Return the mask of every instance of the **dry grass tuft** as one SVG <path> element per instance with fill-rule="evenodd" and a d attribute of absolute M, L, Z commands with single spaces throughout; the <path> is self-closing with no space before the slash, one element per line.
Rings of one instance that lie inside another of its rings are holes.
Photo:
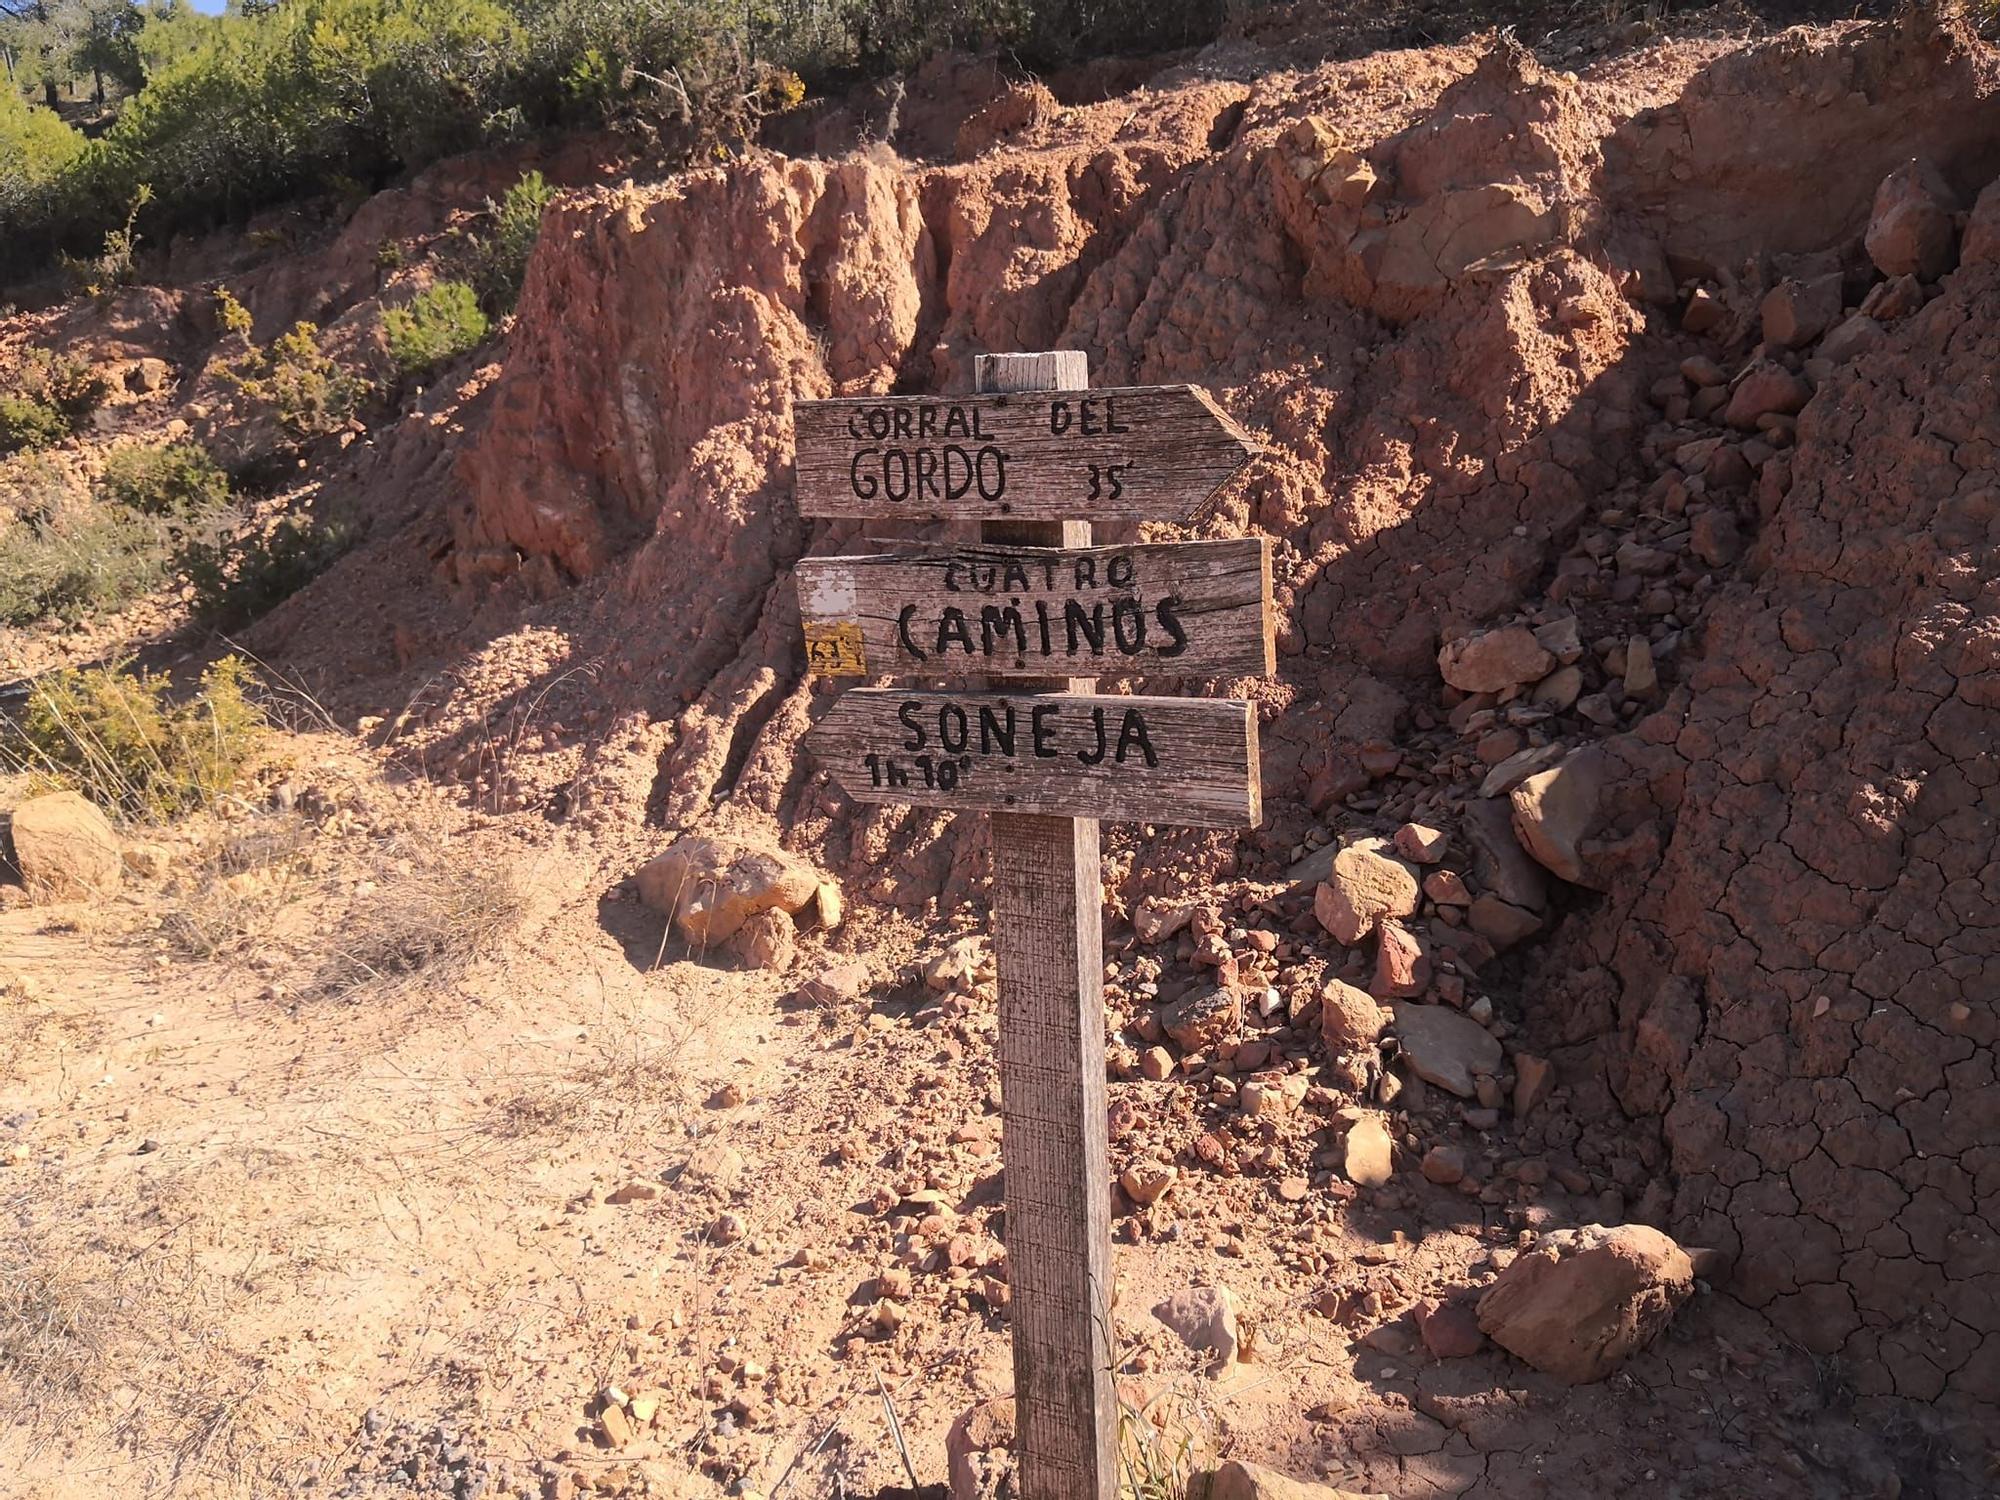
<path fill-rule="evenodd" d="M 259 815 L 233 827 L 206 848 L 174 881 L 160 929 L 172 949 L 186 957 L 208 960 L 242 957 L 270 930 L 273 912 L 302 894 L 312 871 L 314 830 L 308 821 L 291 813 Z"/>
<path fill-rule="evenodd" d="M 51 1260 L 30 1259 L 19 1254 L 25 1236 L 9 1235 L 7 1250 L 0 1250 L 0 1368 L 19 1412 L 60 1410 L 96 1396 L 116 1316 L 116 1301 L 71 1255 Z"/>
<path fill-rule="evenodd" d="M 526 915 L 528 889 L 512 867 L 482 864 L 432 849 L 398 856 L 392 848 L 379 863 L 377 879 L 358 898 L 351 922 L 335 941 L 322 964 L 315 989 L 321 998 L 352 1000 L 403 992 L 417 985 L 454 985 L 480 960 L 490 955 Z"/>

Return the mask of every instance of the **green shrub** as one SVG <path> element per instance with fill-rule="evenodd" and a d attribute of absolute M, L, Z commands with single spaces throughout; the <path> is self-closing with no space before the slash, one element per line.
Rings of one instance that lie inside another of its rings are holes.
<path fill-rule="evenodd" d="M 326 434 L 340 428 L 353 414 L 366 391 L 366 385 L 318 348 L 318 328 L 305 320 L 261 350 L 254 348 L 222 374 L 253 402 L 268 404 L 287 431 L 300 438 Z"/>
<path fill-rule="evenodd" d="M 485 210 L 492 222 L 492 230 L 475 241 L 472 276 L 483 305 L 502 314 L 512 311 L 519 297 L 526 267 L 540 233 L 543 212 L 556 194 L 539 171 L 530 171 L 509 188 L 498 203 L 488 198 Z"/>
<path fill-rule="evenodd" d="M 349 536 L 343 525 L 314 518 L 287 515 L 269 527 L 259 527 L 238 511 L 226 507 L 212 512 L 183 534 L 174 552 L 174 567 L 191 588 L 190 612 L 198 622 L 218 630 L 234 630 L 267 612 L 323 573 L 348 548 Z"/>
<path fill-rule="evenodd" d="M 204 449 L 188 441 L 156 446 L 128 446 L 114 451 L 108 458 L 101 484 L 109 499 L 144 515 L 175 518 L 192 516 L 227 502 L 229 495 L 229 478 Z"/>
<path fill-rule="evenodd" d="M 96 804 L 137 820 L 158 820 L 211 803 L 235 786 L 260 744 L 265 720 L 245 692 L 251 676 L 243 660 L 233 656 L 218 661 L 203 674 L 198 693 L 183 702 L 170 702 L 168 681 L 143 672 L 128 674 L 123 663 L 95 669 L 65 669 L 35 680 L 17 725 L 0 743 L 0 759 L 78 790 Z"/>
<path fill-rule="evenodd" d="M 59 509 L 18 519 L 0 533 L 0 620 L 19 627 L 54 620 L 72 624 L 94 613 L 121 608 L 157 586 L 164 579 L 170 547 L 164 527 L 146 517 L 84 505 Z"/>
<path fill-rule="evenodd" d="M 79 429 L 109 394 L 109 383 L 84 360 L 32 347 L 23 356 L 7 389 L 0 391 L 0 455 L 49 447 Z"/>
<path fill-rule="evenodd" d="M 443 281 L 423 291 L 406 306 L 385 311 L 382 316 L 382 332 L 391 357 L 398 369 L 407 375 L 423 375 L 484 343 L 491 326 L 473 287 L 462 281 Z"/>
<path fill-rule="evenodd" d="M 18 394 L 0 393 L 0 455 L 22 452 L 35 452 L 53 445 L 69 435 L 73 425 L 59 410 L 35 398 Z"/>

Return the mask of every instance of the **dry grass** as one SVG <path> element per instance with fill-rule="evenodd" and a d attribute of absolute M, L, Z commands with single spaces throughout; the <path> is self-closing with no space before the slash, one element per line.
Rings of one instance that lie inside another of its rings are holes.
<path fill-rule="evenodd" d="M 307 891 L 313 871 L 314 828 L 305 819 L 289 813 L 259 815 L 228 829 L 204 849 L 171 886 L 160 930 L 173 950 L 187 957 L 209 960 L 242 957 L 270 930 L 273 913 Z"/>
<path fill-rule="evenodd" d="M 0 1431 L 10 1432 L 31 1454 L 61 1445 L 69 1463 L 102 1461 L 115 1452 L 140 1461 L 157 1482 L 157 1493 L 226 1494 L 242 1480 L 247 1456 L 236 1429 L 260 1385 L 256 1361 L 231 1349 L 221 1336 L 221 1320 L 241 1294 L 207 1266 L 178 1224 L 134 1246 L 117 1245 L 92 1228 L 91 1204 L 47 1176 L 0 1199 L 0 1360 Z"/>
<path fill-rule="evenodd" d="M 388 847 L 376 862 L 376 878 L 359 889 L 351 919 L 335 936 L 316 979 L 314 993 L 321 998 L 353 1001 L 407 992 L 418 986 L 450 986 L 459 983 L 478 961 L 493 954 L 526 914 L 530 894 L 515 869 L 433 849 Z"/>

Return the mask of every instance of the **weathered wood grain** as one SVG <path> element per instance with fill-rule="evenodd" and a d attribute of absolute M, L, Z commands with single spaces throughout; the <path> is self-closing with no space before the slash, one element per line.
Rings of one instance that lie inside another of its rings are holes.
<path fill-rule="evenodd" d="M 1184 520 L 1253 456 L 1249 437 L 1204 391 L 1187 385 L 1082 392 L 1049 390 L 952 398 L 888 397 L 795 403 L 796 493 L 800 514 L 825 517 L 999 520 Z"/>
<path fill-rule="evenodd" d="M 1255 827 L 1261 818 L 1254 710 L 1241 700 L 1068 694 L 945 692 L 856 689 L 844 694 L 807 736 L 812 751 L 849 795 L 862 802 L 912 804 L 950 809 L 1033 813 L 1210 827 Z"/>
<path fill-rule="evenodd" d="M 1005 1199 L 1017 1430 L 1018 1492 L 1024 1500 L 1117 1500 L 1120 1412 L 1115 1389 L 1103 1013 L 1099 826 L 1093 817 L 1071 818 L 1002 814 L 991 818 L 994 878 L 993 934 L 999 989 Z M 980 391 L 1086 387 L 1086 357 L 1075 350 L 983 357 L 974 366 Z M 1092 541 L 1089 522 L 987 521 L 981 533 L 987 544 L 1083 549 Z M 1088 691 L 1089 677 L 1054 676 L 1020 684 L 1044 691 Z"/>
<path fill-rule="evenodd" d="M 975 544 L 908 546 L 886 555 L 804 558 L 797 566 L 797 584 L 810 668 L 822 676 L 983 674 L 991 677 L 1083 672 L 1093 675 L 1266 675 L 1276 670 L 1268 540 L 1249 538 L 1067 550 Z"/>

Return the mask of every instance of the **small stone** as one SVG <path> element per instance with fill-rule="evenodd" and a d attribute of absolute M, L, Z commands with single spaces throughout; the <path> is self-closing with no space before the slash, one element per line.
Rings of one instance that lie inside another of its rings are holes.
<path fill-rule="evenodd" d="M 1651 695 L 1658 685 L 1657 673 L 1650 644 L 1645 637 L 1636 635 L 1627 640 L 1623 676 L 1624 689 L 1629 697 L 1644 698 Z"/>
<path fill-rule="evenodd" d="M 1795 413 L 1805 406 L 1813 392 L 1802 378 L 1771 359 L 1755 361 L 1738 379 L 1723 415 L 1726 425 L 1742 431 L 1755 431 L 1758 418 L 1770 412 Z"/>
<path fill-rule="evenodd" d="M 946 1440 L 950 1500 L 992 1500 L 1015 1493 L 1016 1407 L 1012 1397 L 997 1397 L 970 1408 L 953 1422 Z"/>
<path fill-rule="evenodd" d="M 1389 1500 L 1388 1496 L 1379 1492 L 1365 1493 L 1294 1479 L 1242 1459 L 1229 1459 L 1218 1466 L 1209 1476 L 1198 1476 L 1186 1488 L 1186 1494 L 1204 1496 L 1204 1500 Z"/>
<path fill-rule="evenodd" d="M 1488 799 L 1503 797 L 1524 780 L 1561 760 L 1566 751 L 1559 742 L 1541 746 L 1530 746 L 1494 766 L 1481 783 L 1478 794 L 1481 798 Z"/>
<path fill-rule="evenodd" d="M 1837 321 L 1843 312 L 1843 278 L 1838 271 L 1805 280 L 1786 278 L 1765 295 L 1759 308 L 1764 342 L 1774 348 L 1796 350 L 1809 345 Z"/>
<path fill-rule="evenodd" d="M 1310 1182 L 1304 1177 L 1291 1176 L 1281 1179 L 1276 1186 L 1277 1196 L 1283 1201 L 1289 1203 L 1303 1202 L 1310 1194 Z"/>
<path fill-rule="evenodd" d="M 1475 1308 L 1465 1300 L 1454 1298 L 1447 1300 L 1424 1299 L 1415 1306 L 1414 1315 L 1424 1346 L 1437 1359 L 1469 1358 L 1484 1347 L 1486 1340 L 1480 1329 Z"/>
<path fill-rule="evenodd" d="M 1559 713 L 1568 710 L 1580 695 L 1584 680 L 1580 666 L 1570 665 L 1560 668 L 1536 685 L 1530 695 L 1530 703 Z"/>
<path fill-rule="evenodd" d="M 1705 388 L 1723 385 L 1727 380 L 1726 372 L 1715 360 L 1705 355 L 1693 355 L 1683 360 L 1679 367 L 1680 373 L 1690 385 L 1700 388 Z"/>
<path fill-rule="evenodd" d="M 1470 905 L 1472 899 L 1461 876 L 1457 872 L 1449 870 L 1437 870 L 1427 875 L 1423 883 L 1424 894 L 1435 903 L 1441 906 L 1465 907 Z"/>
<path fill-rule="evenodd" d="M 811 1005 L 832 1008 L 855 1005 L 866 992 L 871 982 L 870 972 L 865 962 L 849 961 L 828 967 L 799 987 L 797 994 L 800 1001 Z"/>
<path fill-rule="evenodd" d="M 976 936 L 957 939 L 927 964 L 924 970 L 924 981 L 927 988 L 938 993 L 967 992 L 973 989 L 987 954 L 984 941 Z"/>
<path fill-rule="evenodd" d="M 607 1404 L 601 1408 L 598 1418 L 599 1428 L 607 1444 L 612 1447 L 622 1448 L 629 1444 L 634 1434 L 631 1420 L 621 1405 Z"/>
<path fill-rule="evenodd" d="M 1859 312 L 1883 323 L 1894 322 L 1921 310 L 1926 301 L 1923 287 L 1916 277 L 1907 275 L 1892 278 L 1873 287 L 1860 305 Z"/>
<path fill-rule="evenodd" d="M 1382 839 L 1363 839 L 1342 849 L 1334 859 L 1327 880 L 1316 890 L 1314 910 L 1319 923 L 1338 941 L 1348 945 L 1359 942 L 1381 917 L 1402 917 L 1414 914 L 1420 896 L 1416 874 L 1389 853 L 1392 846 Z"/>
<path fill-rule="evenodd" d="M 630 1179 L 605 1197 L 606 1203 L 617 1205 L 652 1200 L 659 1195 L 659 1187 L 657 1183 L 641 1179 Z"/>
<path fill-rule="evenodd" d="M 1595 826 L 1600 802 L 1610 775 L 1607 756 L 1592 746 L 1567 755 L 1559 764 L 1526 779 L 1511 791 L 1512 825 L 1523 849 L 1552 873 L 1574 885 L 1586 883 L 1581 845 Z"/>
<path fill-rule="evenodd" d="M 735 1213 L 723 1213 L 710 1223 L 709 1238 L 718 1245 L 729 1245 L 740 1241 L 747 1231 L 744 1221 Z"/>
<path fill-rule="evenodd" d="M 1157 1201 L 1171 1189 L 1178 1177 L 1178 1168 L 1152 1160 L 1139 1160 L 1126 1167 L 1120 1176 L 1120 1186 L 1133 1202 L 1142 1207 L 1149 1206 Z"/>
<path fill-rule="evenodd" d="M 1167 903 L 1151 896 L 1142 900 L 1133 911 L 1131 919 L 1135 934 L 1142 943 L 1153 944 L 1168 940 L 1187 928 L 1198 909 L 1195 903 Z"/>
<path fill-rule="evenodd" d="M 22 801 L 13 809 L 11 831 L 15 862 L 27 891 L 38 901 L 62 901 L 117 894 L 126 867 L 119 839 L 108 820 L 96 806 L 75 791 L 57 791 Z"/>
<path fill-rule="evenodd" d="M 1450 686 L 1467 693 L 1491 692 L 1500 693 L 1540 679 L 1556 666 L 1556 661 L 1527 626 L 1513 625 L 1467 635 L 1445 645 L 1438 656 L 1440 673 Z"/>
<path fill-rule="evenodd" d="M 1884 343 L 1889 338 L 1881 322 L 1858 311 L 1840 323 L 1821 340 L 1818 352 L 1820 357 L 1834 365 L 1844 364 Z"/>
<path fill-rule="evenodd" d="M 1467 922 L 1474 932 L 1491 943 L 1496 950 L 1505 951 L 1540 930 L 1543 920 L 1535 913 L 1509 903 L 1490 893 L 1479 895 L 1472 903 L 1467 913 Z"/>
<path fill-rule="evenodd" d="M 161 844 L 145 842 L 128 842 L 123 847 L 122 856 L 125 869 L 136 877 L 146 880 L 158 880 L 164 878 L 171 868 L 172 860 L 171 852 Z"/>
<path fill-rule="evenodd" d="M 1727 306 L 1707 288 L 1697 287 L 1691 292 L 1681 314 L 1681 326 L 1686 332 L 1697 335 L 1713 332 L 1729 319 Z"/>
<path fill-rule="evenodd" d="M 1334 1056 L 1374 1046 L 1390 1016 L 1372 995 L 1337 978 L 1326 980 L 1319 993 L 1321 1035 L 1329 1054 Z"/>
<path fill-rule="evenodd" d="M 1412 822 L 1403 824 L 1396 830 L 1393 840 L 1395 851 L 1405 859 L 1417 864 L 1426 865 L 1436 864 L 1443 859 L 1448 841 L 1447 836 L 1440 830 L 1424 825 Z"/>
<path fill-rule="evenodd" d="M 1513 1058 L 1516 1077 L 1512 1101 L 1513 1113 L 1517 1119 L 1524 1118 L 1545 1102 L 1554 1088 L 1555 1072 L 1553 1065 L 1549 1060 L 1524 1052 L 1517 1052 Z"/>
<path fill-rule="evenodd" d="M 1431 1147 L 1421 1161 L 1421 1173 L 1427 1180 L 1437 1185 L 1448 1186 L 1459 1182 L 1466 1174 L 1465 1154 L 1461 1148 L 1446 1143 Z"/>
<path fill-rule="evenodd" d="M 1164 1008 L 1159 1017 L 1162 1028 L 1181 1047 L 1190 1051 L 1206 1050 L 1225 1040 L 1233 1039 L 1241 1029 L 1242 1003 L 1240 994 L 1234 987 L 1223 985 L 1205 985 Z"/>
<path fill-rule="evenodd" d="M 1344 1145 L 1343 1170 L 1347 1178 L 1359 1186 L 1380 1187 L 1390 1182 L 1393 1176 L 1393 1140 L 1382 1118 L 1374 1114 L 1363 1114 L 1349 1128 Z"/>
<path fill-rule="evenodd" d="M 1743 547 L 1740 527 L 1734 514 L 1722 508 L 1709 508 L 1690 522 L 1689 549 L 1698 559 L 1711 568 L 1725 567 L 1735 562 L 1742 553 Z"/>
<path fill-rule="evenodd" d="M 1374 976 L 1369 990 L 1377 997 L 1413 997 L 1423 994 L 1430 984 L 1432 965 L 1423 943 L 1414 932 L 1395 921 L 1385 918 L 1377 924 L 1378 943 Z"/>
<path fill-rule="evenodd" d="M 1161 1046 L 1152 1046 L 1140 1054 L 1139 1065 L 1141 1076 L 1150 1081 L 1159 1082 L 1170 1078 L 1176 1069 L 1173 1055 Z"/>
<path fill-rule="evenodd" d="M 1445 1007 L 1400 1001 L 1393 1004 L 1394 1028 L 1404 1057 L 1415 1075 L 1464 1099 L 1474 1095 L 1473 1075 L 1477 1073 L 1498 1074 L 1504 1058 L 1500 1044 L 1485 1028 L 1463 1014 Z"/>

